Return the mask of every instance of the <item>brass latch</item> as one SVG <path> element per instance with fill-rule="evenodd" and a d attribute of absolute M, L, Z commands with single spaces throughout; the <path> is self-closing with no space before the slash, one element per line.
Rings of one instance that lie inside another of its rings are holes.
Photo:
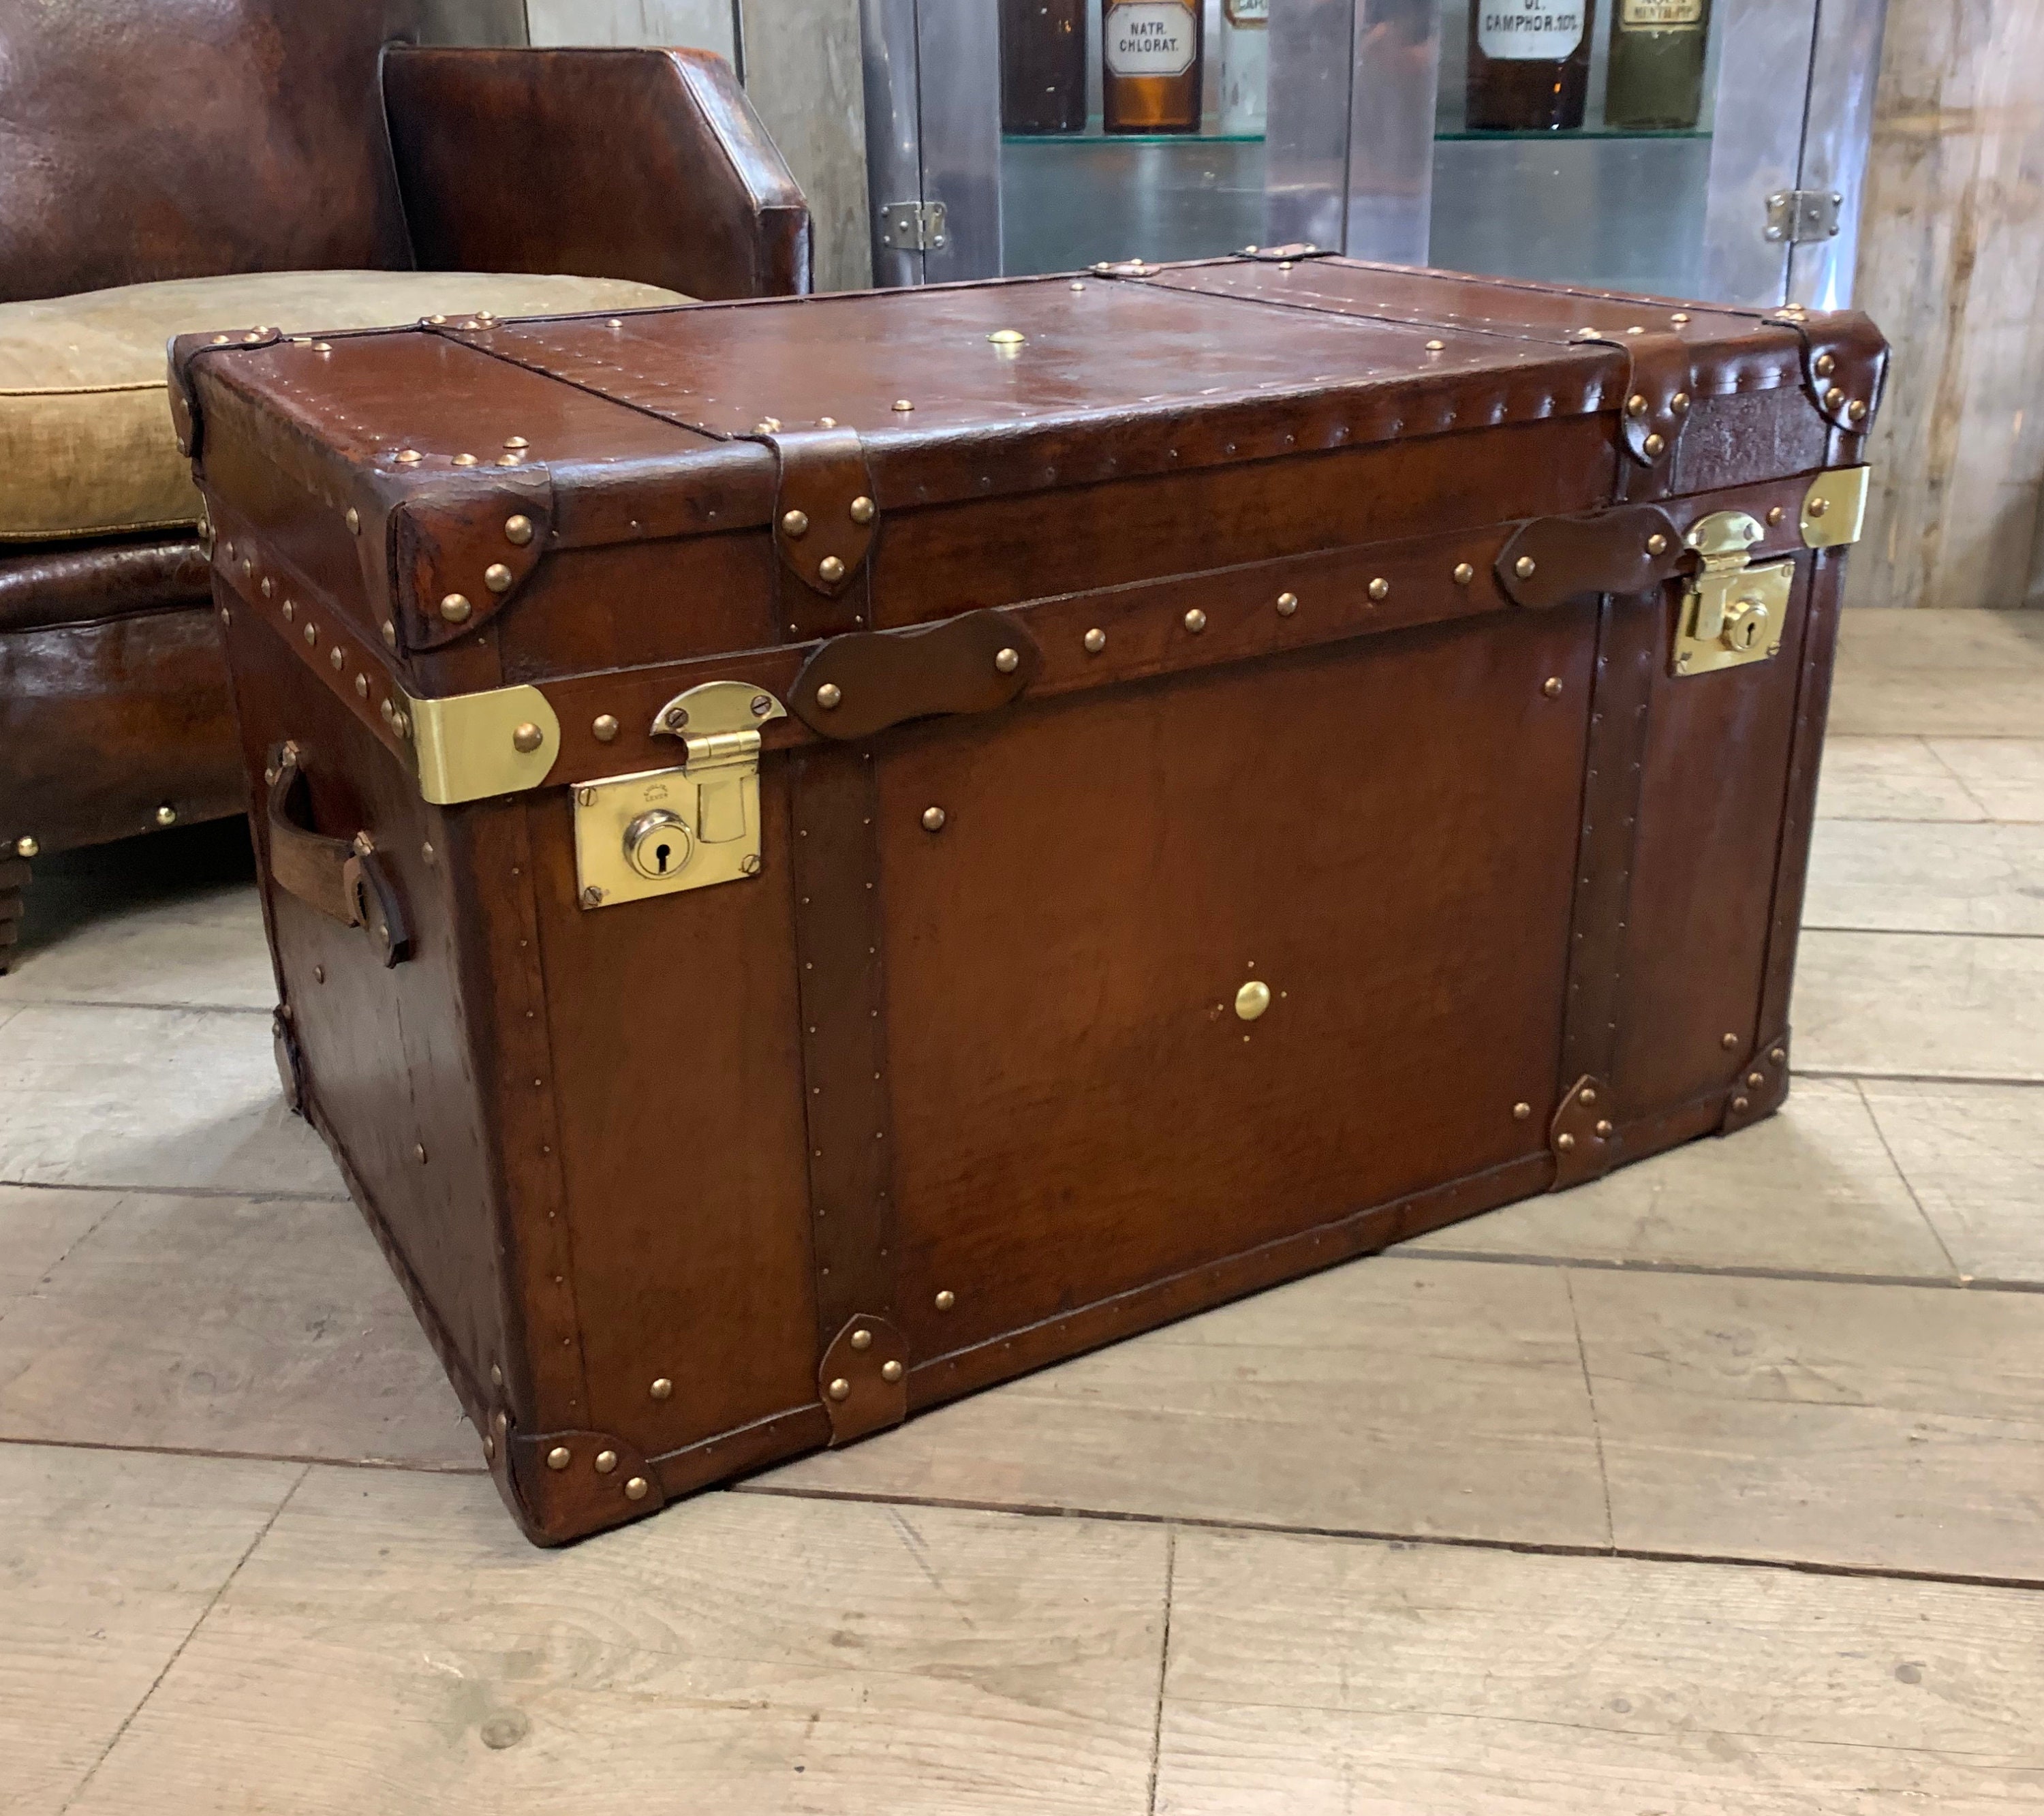
<path fill-rule="evenodd" d="M 759 874 L 762 862 L 758 770 L 763 724 L 786 715 L 780 702 L 765 690 L 736 682 L 714 682 L 690 689 L 667 704 L 655 718 L 653 733 L 681 737 L 686 752 L 683 766 L 611 778 L 581 785 L 574 791 L 578 899 L 587 910 L 736 880 Z"/>
<path fill-rule="evenodd" d="M 1744 512 L 1719 512 L 1704 517 L 1691 529 L 1685 541 L 1701 560 L 1682 597 L 1669 671 L 1678 678 L 1767 660 L 1778 652 L 1793 580 L 1792 560 L 1750 568 L 1746 552 L 1765 536 L 1760 523 Z"/>

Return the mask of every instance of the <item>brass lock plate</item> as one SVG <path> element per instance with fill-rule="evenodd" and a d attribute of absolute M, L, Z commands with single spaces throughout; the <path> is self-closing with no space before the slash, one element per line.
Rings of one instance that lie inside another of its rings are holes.
<path fill-rule="evenodd" d="M 761 724 L 786 714 L 779 702 L 762 689 L 721 681 L 690 690 L 663 707 L 653 730 L 681 738 L 686 753 L 682 766 L 618 776 L 580 785 L 573 791 L 578 899 L 586 910 L 743 879 L 758 875 L 763 864 L 758 773 Z"/>
<path fill-rule="evenodd" d="M 1778 653 L 1795 575 L 1792 561 L 1749 567 L 1746 552 L 1765 536 L 1760 523 L 1745 512 L 1721 512 L 1704 517 L 1689 532 L 1687 544 L 1701 559 L 1698 569 L 1689 579 L 1681 602 L 1670 662 L 1670 675 L 1681 679 L 1767 660 Z"/>

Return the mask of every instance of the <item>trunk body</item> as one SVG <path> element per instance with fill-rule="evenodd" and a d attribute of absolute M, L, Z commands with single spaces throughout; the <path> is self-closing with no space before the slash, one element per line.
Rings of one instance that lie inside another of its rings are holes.
<path fill-rule="evenodd" d="M 444 1360 L 507 1501 L 535 1539 L 558 1541 L 1124 1334 L 1773 1110 L 1787 1087 L 1788 992 L 1844 552 L 1885 348 L 1863 317 L 1762 316 L 1367 266 L 1281 248 L 1267 256 L 970 286 L 525 323 L 475 319 L 311 342 L 182 340 L 173 398 L 217 529 L 213 568 L 262 850 L 286 1088 L 333 1148 Z"/>

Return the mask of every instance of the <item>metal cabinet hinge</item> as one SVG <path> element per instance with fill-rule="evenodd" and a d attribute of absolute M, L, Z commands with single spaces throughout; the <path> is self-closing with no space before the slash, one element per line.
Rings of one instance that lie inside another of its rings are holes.
<path fill-rule="evenodd" d="M 1792 561 L 1749 567 L 1746 552 L 1765 537 L 1761 524 L 1745 512 L 1714 513 L 1697 522 L 1685 541 L 1700 556 L 1700 566 L 1689 582 L 1681 601 L 1669 669 L 1673 676 L 1685 677 L 1765 660 L 1777 653 L 1793 580 Z"/>
<path fill-rule="evenodd" d="M 763 863 L 758 773 L 762 725 L 786 714 L 773 694 L 751 685 L 724 680 L 689 689 L 663 707 L 652 727 L 655 734 L 679 737 L 686 751 L 682 767 L 632 774 L 579 785 L 574 793 L 578 900 L 588 910 L 740 879 L 759 874 Z"/>
<path fill-rule="evenodd" d="M 880 211 L 882 244 L 888 249 L 910 251 L 938 250 L 947 245 L 947 210 L 944 203 L 897 202 L 882 206 Z"/>
<path fill-rule="evenodd" d="M 1767 241 L 1793 244 L 1822 241 L 1838 236 L 1841 229 L 1841 211 L 1844 198 L 1841 192 L 1811 190 L 1791 190 L 1773 192 L 1767 196 L 1765 237 Z"/>

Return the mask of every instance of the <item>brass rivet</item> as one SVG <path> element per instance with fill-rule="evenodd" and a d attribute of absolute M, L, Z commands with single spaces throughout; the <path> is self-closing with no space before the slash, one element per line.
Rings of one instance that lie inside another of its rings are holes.
<path fill-rule="evenodd" d="M 1677 325 L 1685 325 L 1692 319 L 1689 313 L 1678 311 L 1673 314 L 1670 321 Z"/>
<path fill-rule="evenodd" d="M 889 1383 L 898 1383 L 902 1378 L 904 1372 L 902 1364 L 897 1360 L 890 1360 L 883 1364 L 880 1372 L 883 1380 Z"/>
<path fill-rule="evenodd" d="M 1380 602 L 1388 597 L 1390 588 L 1389 581 L 1381 576 L 1370 580 L 1367 589 L 1368 595 L 1371 601 Z"/>
<path fill-rule="evenodd" d="M 434 866 L 437 861 L 435 848 L 430 841 L 422 841 L 421 850 L 422 861 L 429 868 Z"/>
<path fill-rule="evenodd" d="M 315 623 L 309 621 L 303 627 L 304 640 L 309 646 L 316 645 L 318 635 L 318 628 Z"/>
<path fill-rule="evenodd" d="M 1829 499 L 1821 495 L 1809 500 L 1805 507 L 1807 514 L 1814 518 L 1820 517 L 1827 514 L 1829 509 Z"/>
<path fill-rule="evenodd" d="M 423 455 L 417 450 L 407 448 L 399 451 L 394 457 L 398 464 L 408 465 L 417 464 L 423 460 Z"/>
<path fill-rule="evenodd" d="M 997 652 L 994 660 L 994 665 L 997 671 L 1003 674 L 1013 673 L 1018 668 L 1020 662 L 1019 652 L 1012 648 L 1004 648 Z"/>
<path fill-rule="evenodd" d="M 506 519 L 504 532 L 507 540 L 515 546 L 527 546 L 533 539 L 535 531 L 532 519 L 522 514 L 516 514 Z"/>
<path fill-rule="evenodd" d="M 501 594 L 508 591 L 514 582 L 513 571 L 505 564 L 491 564 L 485 571 L 484 578 L 486 586 L 492 593 Z"/>
<path fill-rule="evenodd" d="M 32 835 L 22 835 L 16 840 L 14 848 L 17 856 L 25 859 L 32 859 L 38 855 L 40 848 L 39 841 Z"/>
<path fill-rule="evenodd" d="M 401 710 L 394 709 L 390 721 L 392 729 L 400 738 L 408 737 L 410 727 L 408 716 Z"/>
<path fill-rule="evenodd" d="M 1521 579 L 1530 579 L 1536 571 L 1537 564 L 1532 556 L 1523 556 L 1515 562 L 1514 572 Z"/>
<path fill-rule="evenodd" d="M 1628 325 L 1625 331 L 1627 335 L 1636 336 L 1642 334 L 1645 331 L 1643 326 L 1639 325 Z"/>
<path fill-rule="evenodd" d="M 772 417 L 767 417 L 760 420 L 755 425 L 755 433 L 765 435 L 778 434 L 783 427 L 782 420 Z"/>
<path fill-rule="evenodd" d="M 1105 631 L 1095 626 L 1086 632 L 1082 641 L 1085 649 L 1089 654 L 1098 654 L 1105 648 L 1107 641 Z"/>
<path fill-rule="evenodd" d="M 1203 631 L 1207 623 L 1207 615 L 1203 610 L 1195 607 L 1185 613 L 1183 624 L 1189 633 L 1197 634 Z"/>
<path fill-rule="evenodd" d="M 521 436 L 515 435 L 506 439 L 501 444 L 505 448 L 510 450 L 522 450 L 530 446 L 528 439 Z"/>
<path fill-rule="evenodd" d="M 316 964 L 313 968 L 313 977 L 316 983 L 323 984 L 325 980 L 325 974 L 323 964 Z"/>
<path fill-rule="evenodd" d="M 1585 1105 L 1593 1104 L 1596 1100 L 1596 1095 L 1593 1087 L 1585 1087 L 1578 1092 L 1579 1100 Z"/>
<path fill-rule="evenodd" d="M 295 605 L 294 602 L 287 598 L 283 603 L 281 609 L 282 616 L 287 623 L 294 619 L 295 614 Z"/>
<path fill-rule="evenodd" d="M 385 620 L 381 625 L 381 636 L 386 646 L 394 650 L 397 641 L 395 627 L 393 621 Z"/>
<path fill-rule="evenodd" d="M 1608 1119 L 1600 1119 L 1595 1125 L 1595 1133 L 1600 1138 L 1608 1139 L 1614 1132 L 1614 1125 Z"/>
<path fill-rule="evenodd" d="M 1435 339 L 1425 342 L 1425 349 L 1431 352 L 1437 352 L 1445 349 L 1445 343 L 1439 340 Z"/>
<path fill-rule="evenodd" d="M 644 1499 L 649 1491 L 649 1484 L 645 1478 L 636 1476 L 628 1479 L 624 1485 L 624 1493 L 628 1499 L 636 1502 Z"/>
<path fill-rule="evenodd" d="M 1646 543 L 1646 550 L 1650 556 L 1658 556 L 1666 552 L 1669 545 L 1668 540 L 1665 535 L 1658 532 L 1650 536 Z"/>
<path fill-rule="evenodd" d="M 1815 373 L 1820 377 L 1828 377 L 1836 367 L 1834 356 L 1828 352 L 1818 356 L 1813 363 Z"/>
<path fill-rule="evenodd" d="M 1642 448 L 1650 458 L 1658 458 L 1666 446 L 1664 439 L 1658 433 L 1650 433 L 1642 441 Z"/>
<path fill-rule="evenodd" d="M 912 401 L 904 398 L 900 398 L 894 401 L 891 408 L 897 412 L 911 412 L 915 407 Z"/>
<path fill-rule="evenodd" d="M 1785 1049 L 1777 1047 L 1770 1050 L 1769 1057 L 1771 1062 L 1777 1066 L 1782 1064 L 1785 1060 Z"/>
<path fill-rule="evenodd" d="M 344 513 L 344 521 L 350 533 L 359 535 L 360 531 L 360 517 L 359 510 L 355 507 L 350 506 Z"/>
<path fill-rule="evenodd" d="M 670 1379 L 663 1376 L 655 1379 L 651 1385 L 650 1391 L 651 1397 L 657 1400 L 664 1401 L 670 1398 L 673 1391 L 673 1383 Z"/>
<path fill-rule="evenodd" d="M 1555 1145 L 1564 1152 L 1571 1151 L 1576 1144 L 1573 1133 L 1564 1132 L 1555 1137 Z"/>
<path fill-rule="evenodd" d="M 1732 1109 L 1736 1113 L 1745 1113 L 1750 1107 L 1750 1100 L 1743 1095 L 1735 1097 L 1732 1102 Z"/>
<path fill-rule="evenodd" d="M 832 1379 L 828 1384 L 827 1390 L 828 1395 L 833 1401 L 841 1402 L 848 1397 L 851 1391 L 850 1381 L 841 1376 Z"/>
<path fill-rule="evenodd" d="M 619 1461 L 618 1455 L 614 1450 L 605 1449 L 597 1454 L 594 1460 L 594 1468 L 598 1474 L 608 1474 L 614 1471 Z"/>
<path fill-rule="evenodd" d="M 428 1152 L 422 1144 L 415 1144 L 414 1152 L 416 1160 L 421 1164 L 426 1164 L 428 1160 Z"/>
<path fill-rule="evenodd" d="M 471 453 L 462 452 L 452 456 L 451 464 L 457 467 L 468 467 L 478 465 L 478 457 Z"/>
<path fill-rule="evenodd" d="M 809 523 L 807 514 L 798 509 L 791 509 L 785 513 L 781 521 L 781 528 L 784 534 L 791 539 L 798 539 L 806 533 Z"/>
<path fill-rule="evenodd" d="M 1550 677 L 1543 683 L 1543 693 L 1550 698 L 1558 697 L 1564 691 L 1564 684 L 1560 677 Z"/>
<path fill-rule="evenodd" d="M 512 739 L 515 749 L 524 755 L 537 752 L 544 741 L 544 735 L 540 726 L 531 721 L 524 721 L 514 729 Z"/>
<path fill-rule="evenodd" d="M 849 507 L 849 515 L 855 524 L 865 525 L 872 521 L 876 512 L 875 502 L 870 496 L 860 495 L 853 500 Z"/>
<path fill-rule="evenodd" d="M 1522 1121 L 1528 1120 L 1532 1114 L 1530 1103 L 1522 1101 L 1514 1104 L 1512 1112 L 1515 1120 Z"/>
<path fill-rule="evenodd" d="M 262 597 L 267 599 L 273 597 L 275 591 L 274 582 L 270 577 L 265 576 L 260 583 L 259 589 Z"/>
<path fill-rule="evenodd" d="M 846 571 L 845 565 L 841 559 L 835 556 L 827 556 L 818 564 L 818 577 L 828 584 L 835 584 L 843 579 Z"/>
<path fill-rule="evenodd" d="M 816 701 L 819 706 L 824 710 L 832 710 L 839 706 L 842 699 L 842 691 L 837 683 L 826 682 L 817 691 Z"/>
<path fill-rule="evenodd" d="M 1296 613 L 1299 602 L 1297 594 L 1287 591 L 1280 594 L 1276 602 L 1276 608 L 1280 617 L 1289 617 Z"/>
<path fill-rule="evenodd" d="M 556 1472 L 566 1469 L 571 1461 L 571 1453 L 565 1446 L 555 1446 L 548 1453 L 545 1460 L 548 1468 Z"/>
<path fill-rule="evenodd" d="M 1827 391 L 1825 396 L 1825 402 L 1827 406 L 1835 410 L 1845 402 L 1845 394 L 1841 388 L 1833 387 Z"/>
<path fill-rule="evenodd" d="M 934 833 L 941 830 L 947 823 L 947 815 L 941 806 L 933 805 L 925 809 L 920 817 L 920 824 L 926 831 Z"/>
<path fill-rule="evenodd" d="M 390 700 L 386 697 L 379 702 L 379 709 L 381 714 L 386 724 L 393 719 L 394 709 Z"/>
<path fill-rule="evenodd" d="M 496 1446 L 494 1437 L 486 1433 L 482 1441 L 482 1449 L 486 1460 L 494 1460 L 496 1454 Z"/>
<path fill-rule="evenodd" d="M 1727 1033 L 1721 1038 L 1721 1046 L 1727 1050 L 1735 1048 L 1739 1044 L 1739 1037 L 1735 1033 Z"/>
<path fill-rule="evenodd" d="M 507 452 L 498 456 L 494 464 L 501 467 L 517 467 L 522 464 L 522 456 L 514 452 Z"/>
<path fill-rule="evenodd" d="M 504 1379 L 501 1365 L 493 1361 L 490 1369 L 490 1375 L 493 1385 L 501 1387 Z"/>
<path fill-rule="evenodd" d="M 1862 421 L 1867 414 L 1867 406 L 1863 401 L 1854 400 L 1848 406 L 1846 413 L 1850 420 L 1857 422 Z"/>
<path fill-rule="evenodd" d="M 500 1408 L 494 1414 L 494 1423 L 498 1433 L 501 1436 L 508 1433 L 509 1418 L 508 1412 Z"/>
<path fill-rule="evenodd" d="M 229 344 L 229 337 L 225 334 L 215 334 L 211 340 L 213 345 L 225 345 Z"/>
<path fill-rule="evenodd" d="M 863 1328 L 854 1330 L 849 1340 L 851 1347 L 856 1351 L 863 1351 L 871 1346 L 872 1337 L 870 1330 Z"/>
<path fill-rule="evenodd" d="M 354 689 L 359 698 L 366 699 L 369 691 L 369 684 L 366 674 L 358 673 L 354 679 Z"/>
<path fill-rule="evenodd" d="M 1756 1071 L 1747 1074 L 1746 1083 L 1750 1088 L 1758 1089 L 1763 1087 L 1765 1083 L 1764 1075 Z"/>
<path fill-rule="evenodd" d="M 1770 526 L 1777 525 L 1783 521 L 1785 515 L 1785 508 L 1778 505 L 1769 508 L 1766 514 L 1766 521 Z"/>
<path fill-rule="evenodd" d="M 1271 992 L 1268 984 L 1259 979 L 1251 979 L 1241 985 L 1235 996 L 1234 1008 L 1238 1018 L 1244 1022 L 1252 1022 L 1262 1017 L 1271 1005 Z"/>
<path fill-rule="evenodd" d="M 986 337 L 987 340 L 997 345 L 1006 347 L 1018 346 L 1024 343 L 1026 337 L 1020 331 L 1012 329 L 1003 329 L 989 333 Z"/>
<path fill-rule="evenodd" d="M 936 1309 L 941 1312 L 947 1312 L 954 1308 L 955 1302 L 955 1295 L 951 1289 L 944 1289 L 938 1291 L 934 1300 Z"/>
<path fill-rule="evenodd" d="M 1686 414 L 1690 406 L 1691 402 L 1689 395 L 1685 392 L 1678 391 L 1673 394 L 1670 400 L 1670 408 L 1676 414 L 1679 415 Z"/>
<path fill-rule="evenodd" d="M 1467 586 L 1472 583 L 1475 575 L 1475 570 L 1473 565 L 1466 562 L 1457 564 L 1452 573 L 1452 577 L 1455 583 L 1460 586 Z"/>
<path fill-rule="evenodd" d="M 816 425 L 820 429 L 833 429 L 837 426 L 837 418 L 827 415 L 818 417 Z"/>
<path fill-rule="evenodd" d="M 444 597 L 440 604 L 440 615 L 448 623 L 459 623 L 467 621 L 472 614 L 472 605 L 465 595 L 459 593 L 450 593 Z"/>
<path fill-rule="evenodd" d="M 620 722 L 615 716 L 606 714 L 600 715 L 592 722 L 592 733 L 598 741 L 606 743 L 613 741 L 620 730 Z"/>
<path fill-rule="evenodd" d="M 1627 399 L 1626 408 L 1629 414 L 1635 417 L 1641 417 L 1646 414 L 1649 408 L 1648 400 L 1643 394 L 1635 393 Z"/>

